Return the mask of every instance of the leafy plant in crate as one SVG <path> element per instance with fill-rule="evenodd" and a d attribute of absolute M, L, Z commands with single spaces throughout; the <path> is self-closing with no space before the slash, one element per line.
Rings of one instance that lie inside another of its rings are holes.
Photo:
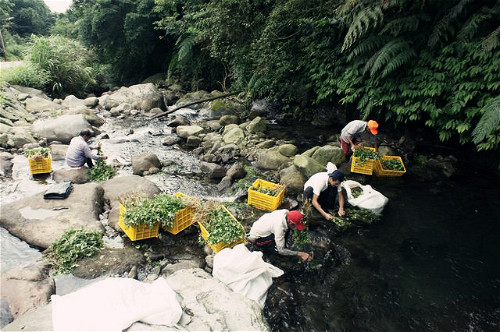
<path fill-rule="evenodd" d="M 44 159 L 49 157 L 50 151 L 50 150 L 46 148 L 41 147 L 39 148 L 27 149 L 23 152 L 28 159 L 32 159 L 36 161 L 40 161 Z"/>
<path fill-rule="evenodd" d="M 174 222 L 176 212 L 186 207 L 181 198 L 167 194 L 160 194 L 151 199 L 148 198 L 142 195 L 134 194 L 135 195 L 130 195 L 121 200 L 125 210 L 123 215 L 124 223 L 127 227 L 135 227 L 141 225 L 146 225 L 152 228 L 158 223 L 159 223 L 165 228 L 171 227 Z"/>

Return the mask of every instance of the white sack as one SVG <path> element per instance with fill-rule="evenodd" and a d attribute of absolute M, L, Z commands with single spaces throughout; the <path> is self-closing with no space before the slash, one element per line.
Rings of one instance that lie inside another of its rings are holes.
<path fill-rule="evenodd" d="M 374 189 L 369 185 L 362 185 L 358 182 L 351 180 L 346 180 L 342 182 L 342 187 L 346 190 L 347 198 L 348 203 L 356 207 L 370 210 L 375 213 L 380 214 L 387 203 L 389 199 L 379 192 Z M 361 195 L 356 198 L 353 197 L 351 189 L 356 187 L 360 187 L 363 191 Z"/>
<path fill-rule="evenodd" d="M 262 258 L 262 252 L 251 252 L 244 244 L 240 244 L 232 248 L 225 248 L 215 255 L 213 266 L 213 276 L 230 287 L 233 291 L 241 294 L 257 302 L 261 308 L 264 308 L 268 290 L 272 283 L 272 278 L 280 276 L 285 272 L 271 264 L 265 262 Z"/>
<path fill-rule="evenodd" d="M 148 324 L 173 326 L 179 321 L 182 315 L 182 309 L 176 298 L 176 294 L 170 287 L 164 278 L 160 278 L 152 283 L 145 283 L 129 278 L 107 278 L 64 296 L 52 295 L 52 316 L 54 331 L 122 331 L 138 320 Z"/>

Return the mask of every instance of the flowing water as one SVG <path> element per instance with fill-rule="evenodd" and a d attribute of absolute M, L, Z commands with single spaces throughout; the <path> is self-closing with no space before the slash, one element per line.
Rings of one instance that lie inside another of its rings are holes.
<path fill-rule="evenodd" d="M 362 226 L 330 238 L 339 252 L 344 251 L 342 263 L 335 259 L 321 267 L 321 272 L 297 274 L 280 278 L 275 282 L 279 290 L 288 281 L 297 289 L 283 293 L 292 296 L 294 308 L 284 307 L 278 310 L 287 311 L 284 319 L 269 321 L 274 331 L 498 331 L 500 327 L 500 212 L 498 179 L 470 176 L 436 182 L 421 182 L 407 174 L 400 178 L 371 178 L 368 183 L 390 199 L 378 224 Z M 162 162 L 169 164 L 168 171 L 146 177 L 166 192 L 183 192 L 189 195 L 219 198 L 215 184 L 203 180 L 200 171 L 200 162 L 197 156 L 177 148 L 161 146 L 161 142 L 170 132 L 162 122 L 119 127 L 108 122 L 102 129 L 111 139 L 102 141 L 103 151 L 110 159 L 122 164 L 118 174 L 131 174 L 130 155 L 145 152 L 157 154 Z M 30 194 L 43 191 L 48 187 L 42 182 L 29 180 L 25 157 L 17 156 L 14 160 L 13 180 L 2 183 L 2 205 Z M 40 252 L 13 237 L 1 228 L 2 272 L 23 262 L 40 259 Z M 62 163 L 55 162 L 55 167 L 61 167 Z M 233 197 L 220 197 L 230 201 Z"/>
<path fill-rule="evenodd" d="M 385 194 L 390 200 L 379 223 L 343 234 L 334 239 L 335 243 L 347 249 L 350 254 L 350 262 L 344 266 L 336 279 L 329 283 L 308 279 L 313 300 L 305 307 L 311 318 L 307 320 L 308 330 L 323 331 L 498 331 L 500 320 L 500 264 L 499 187 L 493 184 L 496 179 L 474 178 L 460 178 L 458 182 L 448 180 L 437 183 L 424 183 L 406 176 L 400 179 L 373 178 L 370 183 L 375 189 Z M 332 264 L 326 274 L 338 272 L 338 267 Z M 297 302 L 311 298 L 311 294 L 307 294 Z"/>

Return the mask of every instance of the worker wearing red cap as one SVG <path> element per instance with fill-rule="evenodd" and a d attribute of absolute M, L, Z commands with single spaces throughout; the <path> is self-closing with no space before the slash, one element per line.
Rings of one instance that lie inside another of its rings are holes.
<path fill-rule="evenodd" d="M 365 131 L 372 135 L 372 142 L 377 152 L 378 150 L 378 144 L 375 137 L 378 133 L 378 123 L 373 120 L 366 121 L 358 120 L 354 120 L 350 122 L 342 129 L 340 137 L 340 143 L 344 153 L 347 156 L 352 149 L 353 152 L 362 141 L 361 136 Z"/>
<path fill-rule="evenodd" d="M 301 212 L 294 210 L 281 209 L 262 215 L 252 226 L 249 235 L 247 239 L 252 243 L 258 247 L 267 247 L 276 246 L 277 252 L 282 255 L 291 256 L 297 256 L 306 261 L 312 260 L 312 256 L 305 252 L 291 250 L 285 248 L 285 238 L 286 232 L 290 229 L 296 229 L 300 231 L 304 231 L 306 227 L 303 222 L 303 215 Z"/>

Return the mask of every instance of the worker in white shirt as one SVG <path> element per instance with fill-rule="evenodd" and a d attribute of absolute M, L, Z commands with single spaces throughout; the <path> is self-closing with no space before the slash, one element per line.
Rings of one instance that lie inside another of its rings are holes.
<path fill-rule="evenodd" d="M 249 235 L 247 239 L 252 243 L 258 247 L 276 247 L 277 252 L 282 255 L 291 256 L 297 256 L 306 261 L 312 261 L 312 256 L 306 252 L 296 251 L 285 248 L 285 238 L 286 234 L 289 229 L 296 229 L 299 231 L 304 231 L 306 227 L 303 222 L 303 215 L 301 212 L 294 210 L 290 211 L 286 209 L 281 209 L 262 215 L 252 226 Z"/>
<path fill-rule="evenodd" d="M 71 167 L 80 167 L 87 163 L 88 168 L 93 168 L 93 164 L 92 160 L 107 159 L 107 156 L 100 156 L 93 154 L 87 142 L 88 142 L 93 135 L 92 131 L 88 129 L 85 129 L 80 132 L 80 135 L 73 138 L 70 142 L 66 155 L 66 164 Z"/>
<path fill-rule="evenodd" d="M 308 179 L 304 185 L 304 195 L 306 199 L 310 200 L 314 208 L 327 220 L 332 220 L 334 216 L 327 211 L 334 209 L 338 200 L 339 208 L 338 212 L 339 216 L 344 216 L 345 214 L 344 208 L 346 200 L 345 194 L 342 188 L 341 183 L 344 179 L 345 176 L 343 172 L 339 170 L 335 170 L 332 172 L 320 172 L 313 175 Z"/>

